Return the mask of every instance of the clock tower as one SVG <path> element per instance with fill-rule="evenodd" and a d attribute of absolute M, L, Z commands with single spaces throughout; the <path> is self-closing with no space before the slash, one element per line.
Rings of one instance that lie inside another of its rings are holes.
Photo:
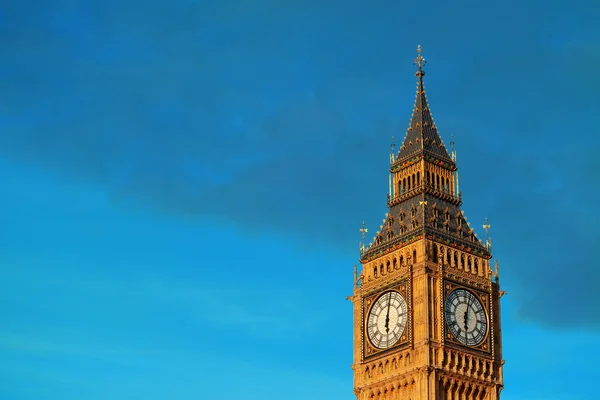
<path fill-rule="evenodd" d="M 354 311 L 354 391 L 358 400 L 384 399 L 416 400 L 498 400 L 503 386 L 500 316 L 500 298 L 503 294 L 499 286 L 497 261 L 493 272 L 491 266 L 491 242 L 487 237 L 483 244 L 467 222 L 462 210 L 455 153 L 452 146 L 451 155 L 442 141 L 428 105 L 423 84 L 425 62 L 419 45 L 416 61 L 417 90 L 413 114 L 401 148 L 391 153 L 388 201 L 388 211 L 372 243 L 366 246 L 361 243 L 360 256 L 362 267 L 359 275 L 355 270 L 354 292 L 351 298 Z M 486 221 L 484 227 L 487 233 L 489 226 Z"/>

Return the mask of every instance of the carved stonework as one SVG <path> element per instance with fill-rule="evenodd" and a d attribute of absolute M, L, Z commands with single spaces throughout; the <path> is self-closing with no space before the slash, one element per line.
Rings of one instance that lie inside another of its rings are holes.
<path fill-rule="evenodd" d="M 503 385 L 502 372 L 502 342 L 500 334 L 500 298 L 502 294 L 497 276 L 490 272 L 491 247 L 479 240 L 464 216 L 453 147 L 450 154 L 438 132 L 427 103 L 423 81 L 425 61 L 419 51 L 417 58 L 417 95 L 410 124 L 399 152 L 391 157 L 388 211 L 378 232 L 373 232 L 374 241 L 360 252 L 361 269 L 356 271 L 354 293 L 351 297 L 354 307 L 354 391 L 358 400 L 410 400 L 431 399 L 498 400 Z M 401 312 L 391 312 L 393 291 L 405 300 L 406 326 L 391 343 L 388 336 L 399 323 Z M 369 321 L 372 309 L 374 317 Z"/>

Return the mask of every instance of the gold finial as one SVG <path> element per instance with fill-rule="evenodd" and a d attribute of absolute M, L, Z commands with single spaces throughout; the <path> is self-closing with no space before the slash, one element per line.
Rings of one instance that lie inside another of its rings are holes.
<path fill-rule="evenodd" d="M 364 244 L 365 235 L 368 231 L 368 230 L 365 225 L 364 220 L 361 227 L 359 230 L 359 231 L 361 234 L 361 240 L 360 249 L 361 253 L 363 252 L 365 247 Z"/>
<path fill-rule="evenodd" d="M 484 221 L 483 228 L 485 229 L 486 235 L 486 243 L 485 241 L 486 246 L 489 251 L 491 250 L 491 240 L 488 235 L 489 234 L 489 230 L 491 227 L 491 226 L 488 221 L 488 220 L 487 216 Z"/>
<path fill-rule="evenodd" d="M 426 60 L 422 57 L 421 52 L 421 47 L 419 43 L 417 50 L 418 55 L 414 61 L 414 62 L 418 67 L 417 75 L 420 76 L 424 75 L 424 70 L 423 72 L 422 67 L 426 64 Z"/>

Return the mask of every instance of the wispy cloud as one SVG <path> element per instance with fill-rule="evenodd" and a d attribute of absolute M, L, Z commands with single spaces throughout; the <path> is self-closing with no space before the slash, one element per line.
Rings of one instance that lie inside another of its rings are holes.
<path fill-rule="evenodd" d="M 5 11 L 1 36 L 9 62 L 1 67 L 6 77 L 0 84 L 7 105 L 0 118 L 7 134 L 0 136 L 0 154 L 14 157 L 70 179 L 102 183 L 117 200 L 125 198 L 175 216 L 208 216 L 232 222 L 247 232 L 262 231 L 342 252 L 355 250 L 357 225 L 365 218 L 376 228 L 385 211 L 388 137 L 402 138 L 412 104 L 414 83 L 409 71 L 403 79 L 400 65 L 409 65 L 416 41 L 412 24 L 399 24 L 391 16 L 397 6 L 385 2 L 345 4 L 345 18 L 338 18 L 339 2 L 294 2 L 294 7 L 281 7 L 273 2 L 212 4 L 180 2 L 169 8 L 149 2 L 143 19 L 137 18 L 138 4 L 128 0 L 116 14 L 99 3 L 66 2 L 70 7 L 50 7 L 49 3 L 21 15 L 14 5 Z M 599 167 L 593 150 L 598 147 L 597 93 L 600 86 L 593 67 L 600 62 L 592 37 L 597 37 L 596 22 L 586 13 L 576 13 L 567 24 L 560 7 L 534 10 L 540 19 L 534 29 L 527 12 L 514 13 L 513 2 L 501 2 L 486 10 L 492 18 L 466 0 L 465 12 L 450 21 L 442 12 L 428 16 L 430 31 L 418 35 L 432 56 L 426 80 L 434 115 L 447 142 L 449 132 L 456 135 L 467 214 L 493 217 L 497 252 L 511 263 L 505 269 L 517 288 L 523 304 L 533 303 L 536 307 L 523 307 L 523 315 L 544 324 L 556 324 L 552 312 L 537 312 L 550 303 L 569 316 L 559 324 L 597 329 L 600 318 L 590 282 L 600 278 L 600 270 L 593 268 L 600 230 L 594 221 L 593 200 L 600 194 L 595 175 Z M 235 296 L 223 308 L 233 321 L 256 327 L 271 316 L 248 306 L 243 296 Z M 153 288 L 159 295 L 176 302 L 219 301 L 208 293 L 176 294 L 185 288 Z M 567 312 L 551 293 L 567 292 L 581 312 Z M 295 306 L 281 306 L 278 312 L 282 329 L 291 323 L 285 316 L 300 309 Z M 59 24 L 74 12 L 82 22 L 80 26 Z M 390 48 L 389 35 L 403 39 Z M 550 251 L 557 244 L 570 251 Z M 532 11 L 535 4 L 518 5 Z"/>

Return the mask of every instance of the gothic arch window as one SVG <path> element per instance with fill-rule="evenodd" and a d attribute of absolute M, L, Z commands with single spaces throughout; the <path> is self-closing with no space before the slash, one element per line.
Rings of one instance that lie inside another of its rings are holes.
<path fill-rule="evenodd" d="M 478 274 L 479 269 L 478 260 L 476 257 L 474 260 L 474 271 L 472 271 L 476 274 Z"/>
<path fill-rule="evenodd" d="M 417 251 L 415 250 L 413 250 L 413 254 L 412 257 L 413 263 L 416 263 L 417 261 Z"/>
<path fill-rule="evenodd" d="M 432 253 L 433 261 L 436 262 L 437 262 L 438 258 L 438 246 L 435 244 L 433 244 L 432 247 Z"/>
<path fill-rule="evenodd" d="M 373 269 L 373 273 L 374 277 L 377 277 L 377 266 L 374 266 Z"/>
<path fill-rule="evenodd" d="M 413 203 L 411 210 L 411 217 L 413 217 L 413 219 L 416 215 L 416 209 Z"/>
<path fill-rule="evenodd" d="M 404 258 L 401 254 L 399 257 L 399 263 L 401 267 L 404 263 Z"/>
<path fill-rule="evenodd" d="M 451 261 L 451 252 L 449 248 L 447 248 L 446 251 L 446 264 L 449 265 L 450 265 Z"/>
<path fill-rule="evenodd" d="M 465 268 L 465 263 L 464 254 L 462 253 L 460 253 L 460 268 L 463 269 Z"/>
<path fill-rule="evenodd" d="M 470 256 L 468 256 L 467 261 L 467 263 L 468 271 L 472 271 L 472 261 Z"/>
<path fill-rule="evenodd" d="M 384 273 L 384 265 L 382 264 L 380 264 L 380 274 L 383 275 Z"/>
<path fill-rule="evenodd" d="M 457 267 L 459 266 L 458 255 L 456 251 L 455 250 L 453 255 L 454 257 L 454 266 Z"/>
<path fill-rule="evenodd" d="M 416 183 L 417 187 L 420 186 L 420 172 L 417 172 L 416 175 Z"/>
<path fill-rule="evenodd" d="M 436 189 L 439 190 L 440 186 L 440 179 L 439 175 L 436 174 Z"/>
<path fill-rule="evenodd" d="M 390 265 L 391 265 L 389 259 L 386 263 L 386 268 L 387 272 L 391 272 Z"/>
<path fill-rule="evenodd" d="M 394 256 L 393 261 L 393 268 L 394 270 L 397 269 L 397 260 Z"/>

